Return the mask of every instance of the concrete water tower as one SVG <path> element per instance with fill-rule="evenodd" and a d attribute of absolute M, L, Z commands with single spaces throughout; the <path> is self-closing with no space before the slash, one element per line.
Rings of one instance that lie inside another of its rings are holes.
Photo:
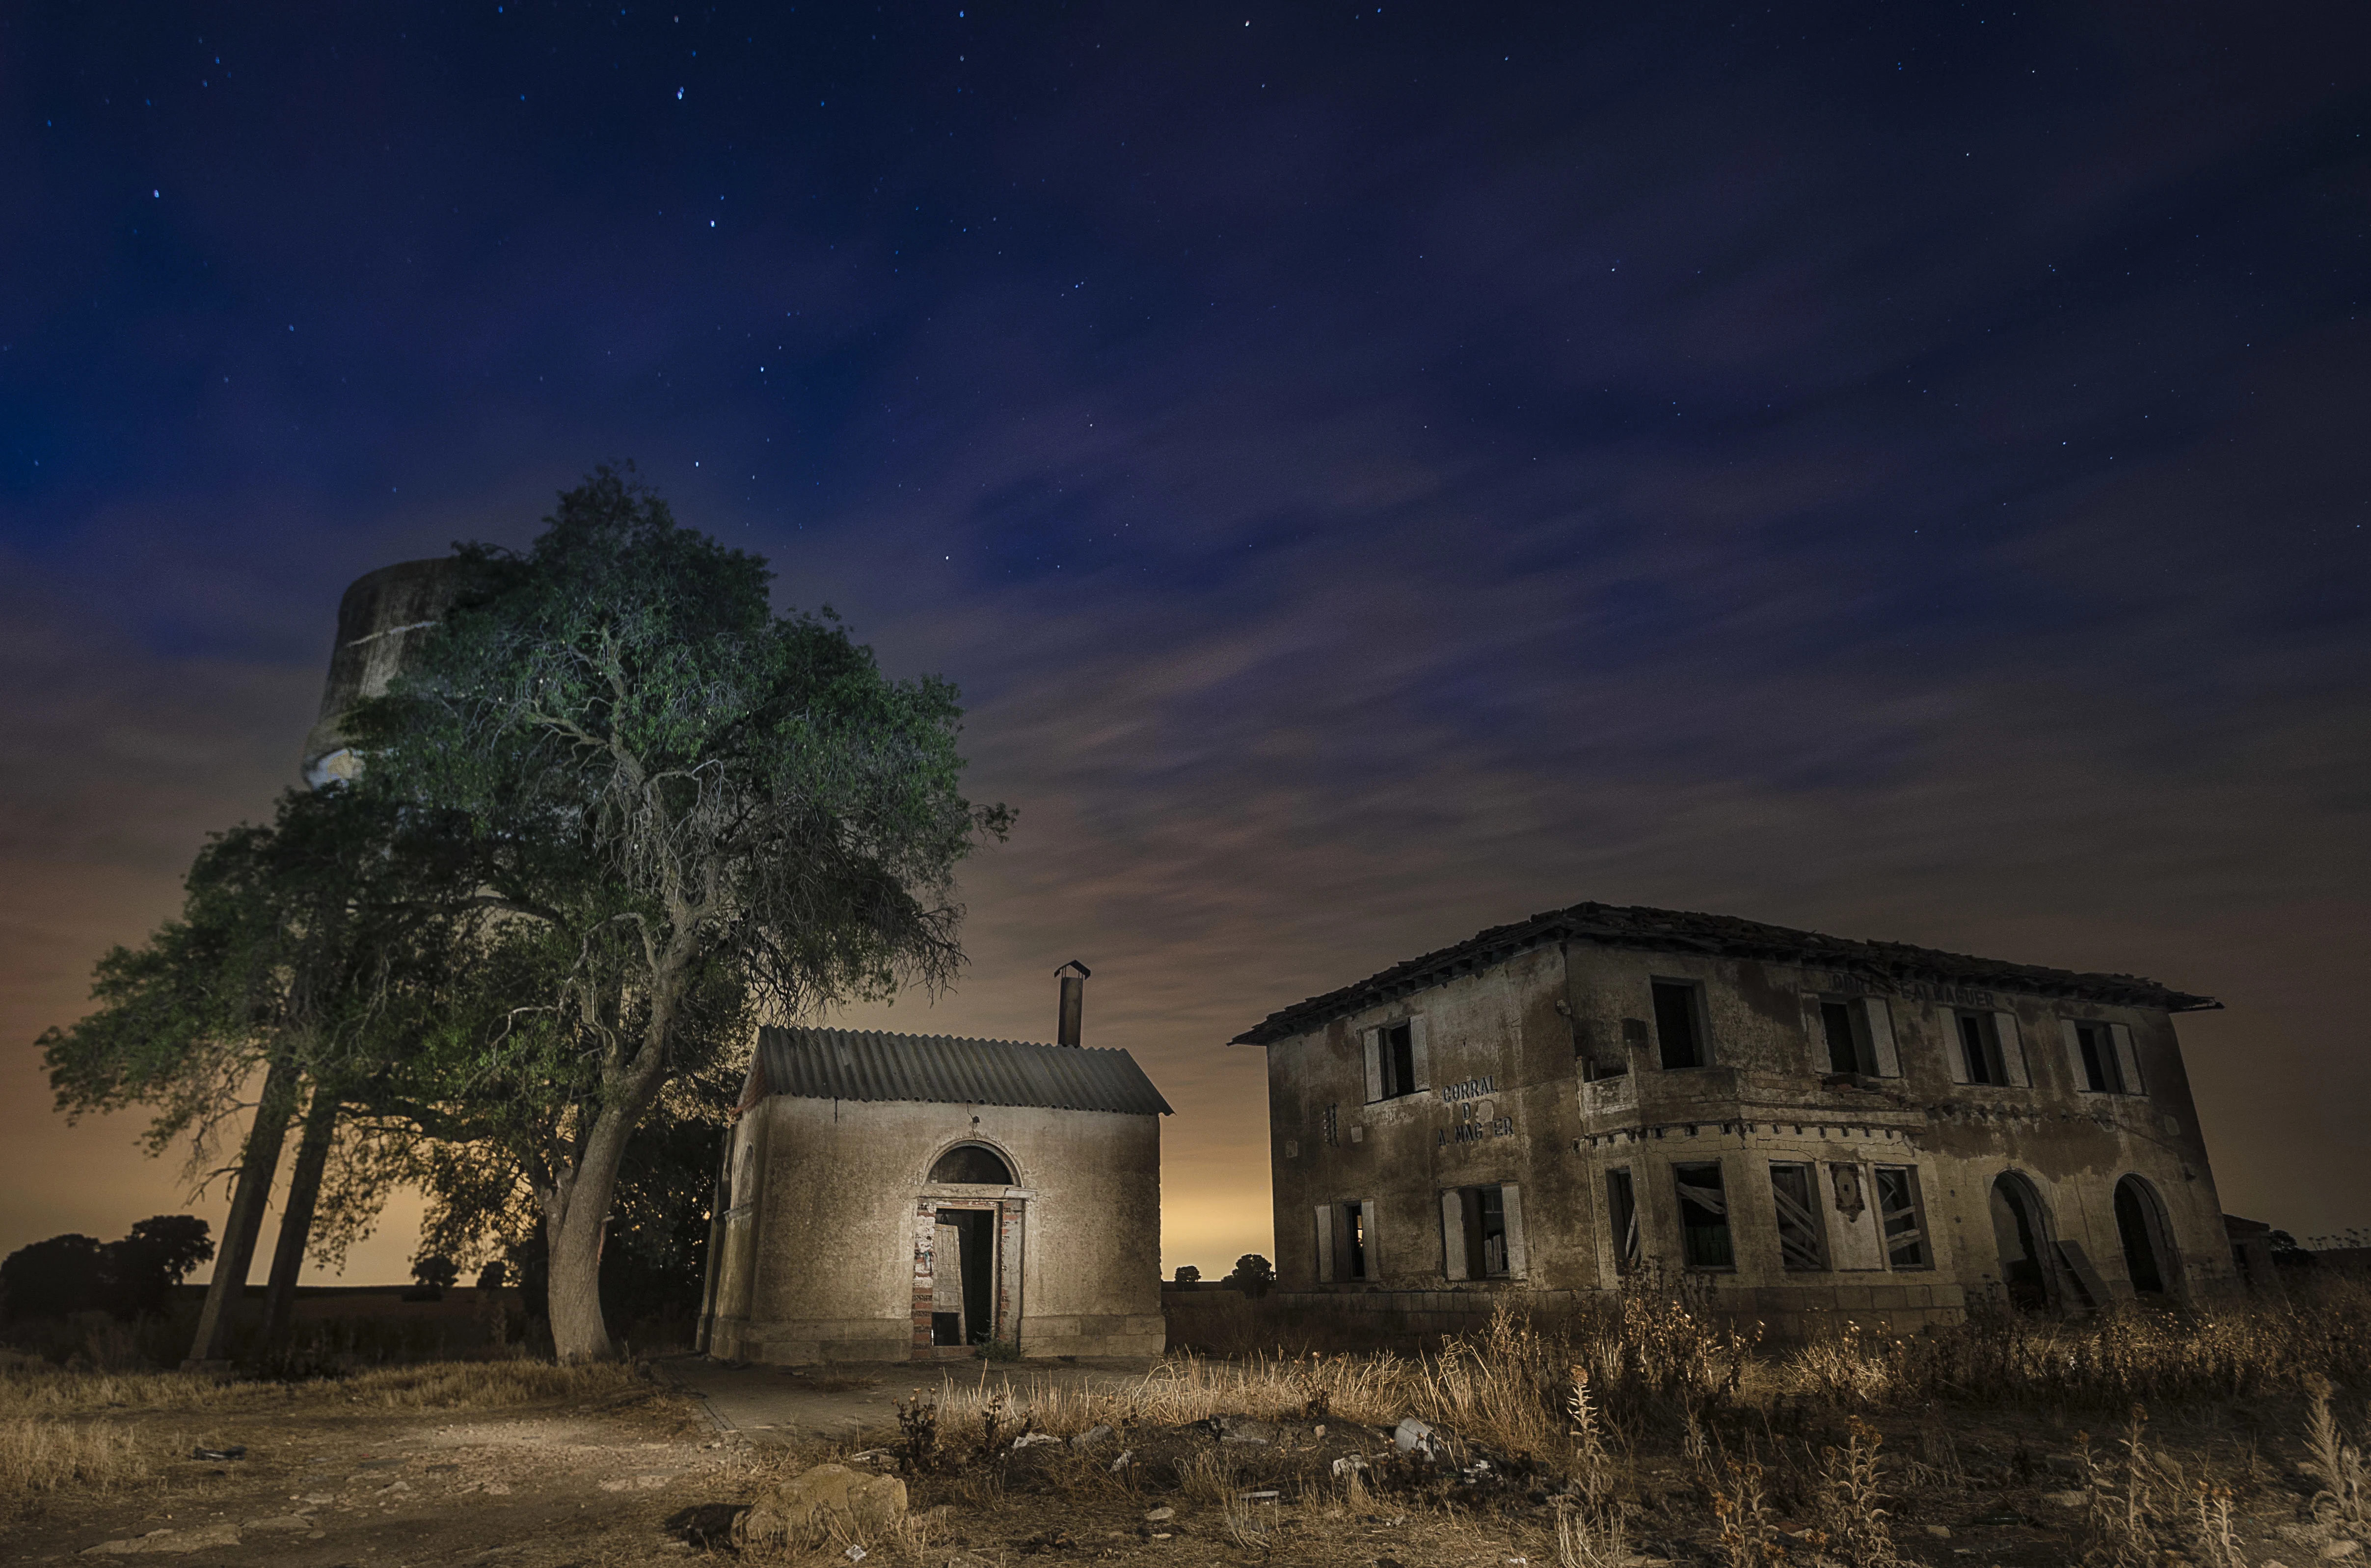
<path fill-rule="evenodd" d="M 341 600 L 336 640 L 318 720 L 306 739 L 302 761 L 303 778 L 314 789 L 357 776 L 362 764 L 342 724 L 347 713 L 361 699 L 383 695 L 423 632 L 436 625 L 452 602 L 458 582 L 450 557 L 400 562 L 371 571 L 352 583 Z"/>

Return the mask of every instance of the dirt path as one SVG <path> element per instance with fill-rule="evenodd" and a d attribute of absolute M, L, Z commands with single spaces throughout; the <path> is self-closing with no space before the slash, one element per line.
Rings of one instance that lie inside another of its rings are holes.
<path fill-rule="evenodd" d="M 245 1458 L 215 1462 L 179 1457 L 157 1466 L 149 1481 L 109 1493 L 52 1496 L 32 1514 L 0 1524 L 0 1562 L 172 1555 L 183 1561 L 301 1565 L 478 1562 L 538 1568 L 569 1562 L 641 1562 L 688 1551 L 660 1530 L 665 1516 L 685 1506 L 738 1496 L 747 1489 L 738 1447 L 719 1437 L 687 1402 L 650 1390 L 596 1407 L 485 1412 L 249 1412 L 202 1421 L 206 1444 L 244 1446 Z M 148 1418 L 183 1457 L 196 1445 L 183 1440 L 200 1422 L 168 1412 Z M 91 1551 L 112 1541 L 138 1545 L 139 1551 Z"/>

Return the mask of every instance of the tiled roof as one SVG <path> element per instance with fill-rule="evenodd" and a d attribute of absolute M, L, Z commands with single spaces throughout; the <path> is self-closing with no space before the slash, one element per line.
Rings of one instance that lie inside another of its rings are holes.
<path fill-rule="evenodd" d="M 769 1094 L 860 1101 L 894 1101 L 1039 1107 L 1143 1114 L 1169 1113 L 1173 1110 L 1126 1050 L 1066 1047 L 1019 1042 L 806 1028 L 761 1028 L 744 1104 Z"/>
<path fill-rule="evenodd" d="M 2130 975 L 2079 973 L 1985 959 L 1903 944 L 1856 940 L 1721 916 L 1586 902 L 1480 932 L 1463 942 L 1393 966 L 1358 983 L 1278 1010 L 1231 1043 L 1265 1045 L 1307 1032 L 1339 1018 L 1479 970 L 1546 942 L 1575 941 L 1625 949 L 1685 952 L 1815 965 L 1878 981 L 1915 980 L 1953 983 L 2178 1011 L 2213 1009 L 2221 1004 Z"/>

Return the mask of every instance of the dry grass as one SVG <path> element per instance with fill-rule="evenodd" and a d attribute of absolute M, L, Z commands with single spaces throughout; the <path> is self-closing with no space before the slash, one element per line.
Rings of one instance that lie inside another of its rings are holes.
<path fill-rule="evenodd" d="M 41 1494 L 65 1490 L 105 1492 L 146 1479 L 150 1467 L 150 1439 L 137 1428 L 108 1422 L 18 1417 L 0 1420 L 0 1506 L 14 1508 Z"/>
<path fill-rule="evenodd" d="M 129 1412 L 237 1412 L 262 1407 L 335 1407 L 358 1403 L 387 1409 L 499 1409 L 542 1402 L 589 1402 L 623 1397 L 649 1387 L 631 1368 L 617 1364 L 564 1366 L 524 1361 L 436 1363 L 372 1371 L 350 1378 L 289 1382 L 226 1379 L 198 1374 L 61 1371 L 43 1365 L 11 1367 L 0 1374 L 0 1419 L 64 1417 Z"/>

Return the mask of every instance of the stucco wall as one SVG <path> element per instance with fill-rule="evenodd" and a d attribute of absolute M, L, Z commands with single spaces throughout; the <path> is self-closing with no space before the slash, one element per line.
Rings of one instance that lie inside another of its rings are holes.
<path fill-rule="evenodd" d="M 1899 1074 L 1830 1084 L 1817 998 L 1870 994 L 1857 980 L 1793 964 L 1583 946 L 1544 947 L 1268 1047 L 1278 1267 L 1285 1290 L 1423 1296 L 1432 1311 L 1443 1291 L 1552 1295 L 1610 1289 L 1617 1283 L 1605 1210 L 1605 1171 L 1632 1168 L 1645 1255 L 1676 1273 L 1682 1264 L 1672 1162 L 1718 1159 L 1729 1189 L 1736 1269 L 1708 1276 L 1726 1308 L 1789 1333 L 1837 1314 L 1908 1328 L 1959 1317 L 1967 1297 L 2002 1285 L 1987 1195 L 2003 1170 L 2021 1171 L 2042 1198 L 2054 1236 L 2076 1239 L 2112 1295 L 2131 1292 L 2112 1205 L 2117 1180 L 2138 1174 L 2158 1198 L 2181 1258 L 2181 1292 L 2207 1295 L 2234 1284 L 2217 1199 L 2172 1023 L 2166 1012 L 2057 998 L 1903 985 L 1881 994 Z M 1774 1160 L 1908 1165 L 1917 1170 L 1935 1258 L 1926 1270 L 1892 1270 L 1847 1217 L 1828 1210 L 1832 1264 L 1851 1258 L 1876 1266 L 1795 1272 L 1782 1268 L 1768 1165 Z M 1449 1187 L 1503 1183 L 1520 1187 L 1526 1255 L 1520 1280 L 1457 1283 L 1447 1279 L 1438 1194 Z M 1954 1083 L 1946 1051 L 1955 1007 L 2014 1014 L 2030 1083 L 2003 1088 Z M 2068 1017 L 2129 1027 L 2146 1093 L 2107 1096 L 2080 1091 L 2059 1028 Z M 1363 1031 L 1409 1016 L 1425 1020 L 1426 1092 L 1367 1104 Z M 1368 1282 L 1327 1284 L 1318 1280 L 1317 1205 L 1362 1199 L 1375 1203 L 1375 1266 Z M 1649 985 L 1658 977 L 1700 984 L 1712 1064 L 1667 1072 L 1655 1051 Z M 1580 1055 L 1628 1063 L 1628 1073 L 1583 1083 Z"/>
<path fill-rule="evenodd" d="M 918 1213 L 923 1199 L 1018 1198 L 1023 1210 L 1018 1343 L 1024 1356 L 1156 1355 L 1163 1345 L 1159 1288 L 1159 1128 L 1157 1116 L 1042 1109 L 901 1102 L 856 1103 L 773 1096 L 760 1101 L 735 1127 L 730 1205 L 719 1257 L 711 1354 L 762 1361 L 905 1360 L 912 1356 Z M 983 1142 L 1002 1153 L 1017 1179 L 1012 1188 L 929 1187 L 925 1178 L 941 1153 L 958 1142 Z"/>

